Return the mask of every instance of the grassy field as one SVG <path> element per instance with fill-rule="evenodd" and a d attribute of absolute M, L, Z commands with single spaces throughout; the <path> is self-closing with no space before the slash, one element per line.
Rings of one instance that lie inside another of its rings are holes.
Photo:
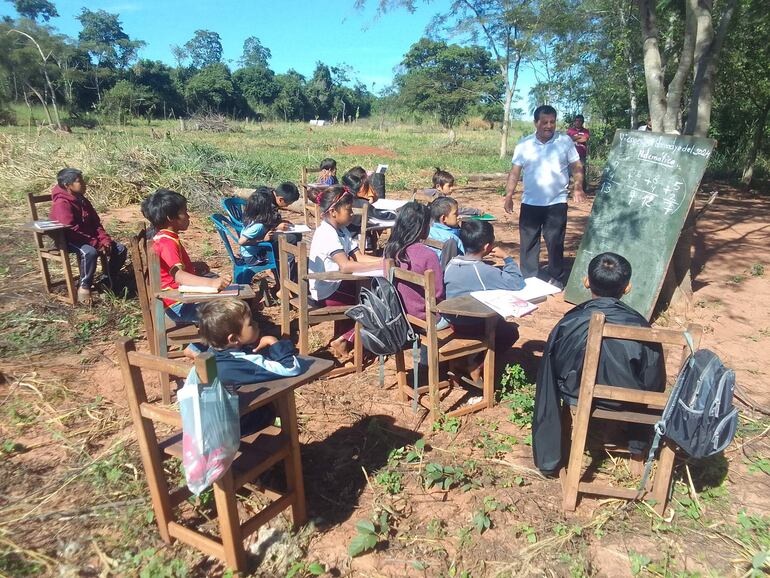
<path fill-rule="evenodd" d="M 508 171 L 509 159 L 498 159 L 499 132 L 486 130 L 459 130 L 456 142 L 450 144 L 445 132 L 432 128 L 395 126 L 386 123 L 382 129 L 373 120 L 351 125 L 312 127 L 305 124 L 231 123 L 232 132 L 214 133 L 188 130 L 181 133 L 179 123 L 170 121 L 94 130 L 74 128 L 72 134 L 59 134 L 22 127 L 7 128 L 0 132 L 0 159 L 3 169 L 0 179 L 0 198 L 18 201 L 26 192 L 47 190 L 56 171 L 65 166 L 78 166 L 90 177 L 89 194 L 98 206 L 120 206 L 136 202 L 158 187 L 171 187 L 191 197 L 192 201 L 206 191 L 218 191 L 227 186 L 247 187 L 262 184 L 276 184 L 285 180 L 298 181 L 301 166 L 316 166 L 325 156 L 336 158 L 341 172 L 354 165 L 373 168 L 380 163 L 388 163 L 387 185 L 392 191 L 430 186 L 430 177 L 437 166 L 454 173 L 460 182 L 470 173 Z M 375 147 L 390 151 L 391 155 L 345 153 L 344 149 L 355 146 Z M 529 127 L 523 123 L 511 136 L 511 147 Z"/>

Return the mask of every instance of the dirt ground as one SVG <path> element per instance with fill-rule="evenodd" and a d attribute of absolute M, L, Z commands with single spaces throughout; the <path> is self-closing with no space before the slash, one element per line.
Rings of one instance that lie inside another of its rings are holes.
<path fill-rule="evenodd" d="M 720 462 L 678 468 L 673 501 L 664 519 L 642 505 L 627 507 L 618 501 L 585 499 L 574 514 L 562 513 L 559 481 L 541 478 L 533 468 L 527 426 L 516 425 L 510 402 L 432 430 L 423 413 L 413 414 L 409 405 L 396 400 L 392 363 L 386 366 L 386 387 L 380 388 L 376 363 L 359 376 L 317 381 L 297 391 L 308 510 L 315 526 L 299 539 L 308 563 L 319 562 L 334 576 L 533 576 L 741 575 L 751 570 L 752 548 L 765 549 L 770 499 L 768 471 L 751 467 L 768 459 L 768 419 L 751 406 L 766 411 L 770 404 L 767 357 L 770 331 L 770 203 L 767 196 L 738 191 L 720 183 L 707 183 L 696 198 L 699 205 L 717 188 L 721 194 L 699 221 L 695 249 L 693 305 L 663 314 L 655 323 L 673 328 L 697 322 L 706 329 L 702 346 L 713 349 L 736 373 L 744 419 L 742 434 Z M 131 306 L 100 303 L 91 312 L 64 307 L 42 296 L 39 275 L 27 236 L 18 230 L 22 211 L 0 225 L 3 246 L 10 248 L 0 260 L 0 297 L 2 448 L 0 467 L 0 559 L 9 575 L 172 575 L 183 575 L 174 564 L 180 559 L 190 575 L 219 575 L 223 568 L 182 545 L 164 546 L 154 525 L 111 340 L 137 310 Z M 532 383 L 549 331 L 571 306 L 559 294 L 519 321 L 521 339 L 503 358 L 521 365 Z M 503 246 L 518 256 L 518 237 L 514 218 L 502 212 L 502 199 L 490 190 L 473 189 L 457 192 L 458 202 L 497 215 L 496 233 Z M 227 270 L 228 260 L 201 214 L 182 238 L 193 259 L 205 259 L 215 269 Z M 375 520 L 378 534 L 375 551 L 351 559 L 347 550 L 360 520 Z M 426 486 L 420 478 L 427 463 L 455 466 L 462 473 L 448 491 Z M 105 225 L 123 239 L 140 218 L 137 206 L 103 213 Z M 574 257 L 591 203 L 569 207 L 567 254 Z M 280 561 L 280 553 L 255 556 L 256 575 L 285 575 L 289 568 L 304 576 L 310 570 Z M 740 534 L 740 511 L 766 523 L 763 533 Z M 413 446 L 422 437 L 427 447 L 416 464 L 394 450 Z M 627 482 L 623 463 L 606 460 L 604 472 Z M 73 331 L 80 337 L 87 327 L 93 330 L 70 347 L 61 345 Z M 329 338 L 329 328 L 322 327 L 310 340 L 319 345 Z M 42 317 L 55 334 L 46 336 L 33 320 Z M 122 307 L 113 318 L 102 311 L 108 307 Z M 34 342 L 45 337 L 45 352 Z"/>

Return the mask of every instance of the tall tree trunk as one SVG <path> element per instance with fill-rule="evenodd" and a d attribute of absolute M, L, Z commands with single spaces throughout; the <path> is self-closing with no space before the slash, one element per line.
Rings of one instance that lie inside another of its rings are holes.
<path fill-rule="evenodd" d="M 664 133 L 679 132 L 679 115 L 684 87 L 685 83 L 691 72 L 696 38 L 696 27 L 695 10 L 699 0 L 687 0 L 685 27 L 682 49 L 676 72 L 669 84 L 666 97 L 666 111 L 661 129 Z"/>
<path fill-rule="evenodd" d="M 53 125 L 54 123 L 52 118 L 50 112 L 49 108 L 45 99 L 36 88 L 29 84 L 27 86 L 37 97 L 43 107 L 45 113 L 48 120 L 49 125 Z"/>
<path fill-rule="evenodd" d="M 638 109 L 637 96 L 634 81 L 635 79 L 633 71 L 633 59 L 629 44 L 625 41 L 623 50 L 626 63 L 626 81 L 629 99 L 630 121 L 630 127 L 632 130 L 637 128 L 638 124 Z M 622 30 L 627 30 L 628 22 L 628 17 L 626 13 L 626 9 L 629 4 L 625 2 L 618 4 L 618 13 L 620 25 Z"/>
<path fill-rule="evenodd" d="M 506 84 L 506 89 L 504 105 L 504 110 L 501 135 L 500 154 L 500 158 L 504 158 L 507 154 L 507 147 L 510 123 L 510 113 L 513 97 L 515 93 L 517 85 L 520 65 L 521 61 L 521 54 L 516 59 L 512 82 L 508 82 L 508 73 L 507 65 L 503 73 Z"/>
<path fill-rule="evenodd" d="M 643 39 L 643 50 L 645 79 L 647 88 L 650 117 L 653 130 L 661 131 L 666 110 L 666 102 L 661 58 L 656 21 L 654 0 L 639 0 L 640 21 Z"/>
<path fill-rule="evenodd" d="M 693 85 L 693 93 L 688 113 L 687 125 L 684 132 L 697 136 L 706 136 L 710 125 L 710 118 L 713 99 L 713 88 L 716 77 L 719 56 L 723 42 L 736 7 L 737 0 L 728 0 L 719 21 L 719 28 L 715 36 L 713 26 L 713 0 L 689 0 L 695 3 L 693 8 L 697 24 L 697 33 L 695 49 L 695 77 Z"/>
<path fill-rule="evenodd" d="M 753 177 L 753 171 L 758 152 L 761 148 L 764 136 L 768 114 L 770 111 L 770 100 L 765 105 L 758 118 L 754 128 L 754 134 L 752 139 L 752 143 L 749 149 L 743 171 L 741 180 L 746 186 L 750 185 Z"/>
<path fill-rule="evenodd" d="M 51 96 L 51 102 L 53 107 L 57 129 L 61 130 L 62 128 L 57 106 L 54 88 L 50 80 L 47 70 L 47 61 L 50 54 L 46 56 L 37 42 L 32 36 L 24 32 L 12 28 L 9 32 L 15 32 L 29 39 L 35 46 L 38 50 L 42 61 L 42 68 L 46 82 L 47 90 L 50 90 Z M 44 100 L 36 90 L 34 91 L 40 99 L 46 109 L 46 112 L 49 119 L 49 123 L 53 124 L 51 117 Z"/>

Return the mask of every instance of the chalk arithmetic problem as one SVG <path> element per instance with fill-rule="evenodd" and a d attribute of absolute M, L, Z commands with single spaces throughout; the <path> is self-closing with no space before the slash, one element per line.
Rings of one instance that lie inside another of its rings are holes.
<path fill-rule="evenodd" d="M 631 293 L 623 299 L 648 318 L 651 314 L 679 234 L 715 143 L 712 139 L 634 131 L 617 131 L 588 222 L 565 293 L 565 298 L 572 303 L 581 303 L 591 297 L 581 283 L 592 257 L 604 251 L 613 251 L 628 258 L 634 270 Z"/>

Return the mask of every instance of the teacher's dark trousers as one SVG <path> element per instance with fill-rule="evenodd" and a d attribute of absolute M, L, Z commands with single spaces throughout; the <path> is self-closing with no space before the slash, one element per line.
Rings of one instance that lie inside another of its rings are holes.
<path fill-rule="evenodd" d="M 552 278 L 563 283 L 564 267 L 564 262 L 563 258 L 567 216 L 567 203 L 559 203 L 554 205 L 544 206 L 521 204 L 519 222 L 520 244 L 520 267 L 524 278 L 538 276 L 541 232 L 547 248 L 548 256 L 547 274 Z"/>

